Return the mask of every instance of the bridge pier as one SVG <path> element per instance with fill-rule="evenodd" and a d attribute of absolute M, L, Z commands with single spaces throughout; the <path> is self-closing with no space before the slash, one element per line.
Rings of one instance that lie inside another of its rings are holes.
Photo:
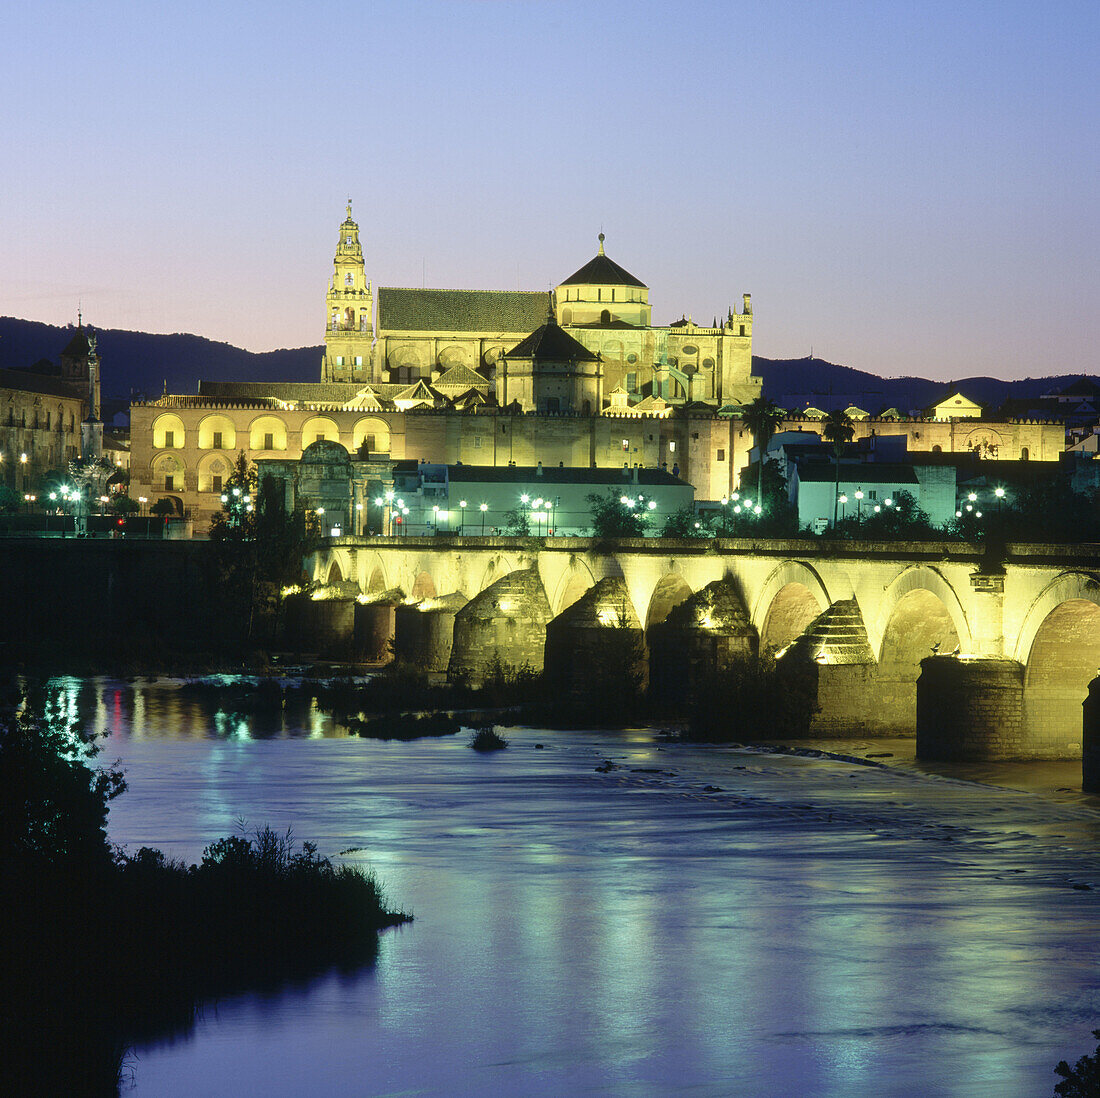
<path fill-rule="evenodd" d="M 836 602 L 816 618 L 806 630 L 791 643 L 779 663 L 780 671 L 795 680 L 816 699 L 816 711 L 811 718 L 810 733 L 815 736 L 880 735 L 896 733 L 897 729 L 890 724 L 890 712 L 883 712 L 877 687 L 877 668 L 859 606 L 855 598 Z"/>
<path fill-rule="evenodd" d="M 413 604 L 402 604 L 395 608 L 394 658 L 428 672 L 447 672 L 453 644 L 455 616 L 468 600 L 458 592 L 446 596 L 429 598 Z"/>
<path fill-rule="evenodd" d="M 676 705 L 693 701 L 713 678 L 738 661 L 755 656 L 758 650 L 758 636 L 749 619 L 747 611 L 733 584 L 727 578 L 713 582 L 672 609 L 664 621 L 651 625 L 647 633 L 650 687 L 655 697 L 662 703 Z"/>
<path fill-rule="evenodd" d="M 354 638 L 356 602 L 355 598 L 346 596 L 315 599 L 300 594 L 286 597 L 284 626 L 287 642 L 295 651 L 331 655 L 343 654 L 350 650 Z"/>
<path fill-rule="evenodd" d="M 1088 696 L 1082 704 L 1082 791 L 1092 793 L 1100 793 L 1100 675 L 1089 683 Z"/>
<path fill-rule="evenodd" d="M 449 679 L 466 678 L 476 687 L 494 667 L 518 669 L 526 665 L 536 672 L 543 670 L 547 624 L 553 616 L 537 568 L 514 571 L 498 580 L 468 602 L 454 617 L 453 643 L 448 664 Z"/>
<path fill-rule="evenodd" d="M 606 692 L 617 691 L 621 696 L 625 682 L 636 686 L 639 692 L 646 689 L 648 674 L 643 630 L 622 577 L 605 577 L 546 626 L 545 675 L 552 696 L 572 698 L 575 702 L 597 699 L 614 704 L 615 699 Z"/>
<path fill-rule="evenodd" d="M 1028 757 L 1027 726 L 1024 711 L 1024 667 L 1014 659 L 986 657 L 931 656 L 923 660 L 917 686 L 917 758 L 933 760 L 986 761 Z"/>
<path fill-rule="evenodd" d="M 354 635 L 355 649 L 366 659 L 374 661 L 384 661 L 392 655 L 392 647 L 395 636 L 395 609 L 403 600 L 403 592 L 395 589 L 370 596 L 368 602 L 357 601 L 354 614 Z"/>

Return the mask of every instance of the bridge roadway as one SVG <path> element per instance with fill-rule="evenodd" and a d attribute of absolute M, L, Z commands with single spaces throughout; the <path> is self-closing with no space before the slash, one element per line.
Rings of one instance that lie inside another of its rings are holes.
<path fill-rule="evenodd" d="M 828 542 L 815 539 L 781 540 L 720 539 L 712 540 L 626 539 L 608 542 L 576 538 L 341 538 L 326 542 L 306 560 L 306 573 L 316 585 L 353 582 L 367 603 L 384 591 L 423 611 L 448 609 L 449 627 L 457 606 L 517 575 L 537 576 L 543 619 L 558 617 L 601 581 L 614 589 L 627 617 L 647 634 L 679 605 L 719 580 L 731 585 L 762 651 L 810 653 L 821 707 L 814 724 L 819 733 L 915 733 L 919 714 L 928 755 L 967 757 L 1071 757 L 1081 753 L 1081 703 L 1100 664 L 1100 545 L 1009 544 L 1001 547 L 953 542 Z M 917 691 L 923 661 L 928 682 Z"/>

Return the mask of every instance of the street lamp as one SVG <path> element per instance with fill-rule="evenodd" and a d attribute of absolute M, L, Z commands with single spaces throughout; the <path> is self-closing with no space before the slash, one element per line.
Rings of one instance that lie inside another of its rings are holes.
<path fill-rule="evenodd" d="M 838 502 L 842 505 L 841 518 L 842 522 L 846 517 L 846 505 L 848 501 L 848 495 L 843 493 L 838 496 Z"/>
<path fill-rule="evenodd" d="M 464 522 L 465 510 L 467 506 L 467 501 L 463 499 L 459 501 L 460 513 L 460 536 L 464 536 Z"/>
<path fill-rule="evenodd" d="M 362 517 L 363 505 L 361 501 L 355 504 L 355 509 L 357 513 L 356 518 L 355 533 L 362 535 Z"/>
<path fill-rule="evenodd" d="M 861 505 L 864 494 L 861 488 L 857 488 L 854 494 L 854 496 L 857 502 L 857 528 L 861 523 Z"/>
<path fill-rule="evenodd" d="M 481 513 L 481 535 L 484 536 L 485 530 L 485 518 L 487 510 L 487 504 L 483 502 L 478 506 Z"/>

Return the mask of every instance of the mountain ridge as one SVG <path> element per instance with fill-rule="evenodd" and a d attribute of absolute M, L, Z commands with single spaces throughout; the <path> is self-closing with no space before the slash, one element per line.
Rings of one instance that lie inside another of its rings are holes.
<path fill-rule="evenodd" d="M 266 381 L 319 381 L 323 345 L 252 352 L 190 333 L 159 334 L 94 327 L 103 364 L 103 391 L 106 398 L 155 399 L 161 392 L 196 393 L 199 380 Z M 1010 381 L 982 376 L 944 382 L 913 376 L 890 378 L 817 358 L 773 359 L 753 356 L 753 371 L 763 378 L 763 394 L 788 410 L 814 405 L 827 411 L 853 404 L 874 414 L 888 407 L 897 407 L 903 414 L 918 410 L 958 390 L 985 406 L 995 408 L 1008 398 L 1033 398 L 1061 388 L 1078 378 L 1092 376 L 1079 372 Z M 0 369 L 25 370 L 45 359 L 55 363 L 75 330 L 74 325 L 61 326 L 0 316 Z"/>

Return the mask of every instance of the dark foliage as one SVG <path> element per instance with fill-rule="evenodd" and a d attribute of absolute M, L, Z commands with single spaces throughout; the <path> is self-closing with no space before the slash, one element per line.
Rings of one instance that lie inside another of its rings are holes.
<path fill-rule="evenodd" d="M 9 690 L 0 720 L 0 877 L 6 902 L 0 906 L 0 934 L 5 945 L 5 963 L 0 968 L 0 1026 L 5 1034 L 2 1065 L 5 1092 L 19 1095 L 116 1094 L 127 1045 L 134 1040 L 188 1030 L 202 1000 L 238 991 L 310 978 L 334 966 L 357 966 L 374 958 L 377 931 L 407 917 L 387 910 L 377 879 L 356 869 L 334 866 L 309 843 L 297 847 L 289 836 L 262 829 L 251 837 L 229 837 L 207 847 L 201 865 L 188 867 L 146 848 L 131 857 L 111 850 L 105 830 L 109 801 L 125 787 L 117 770 L 93 768 L 94 747 L 79 734 L 19 712 Z"/>
<path fill-rule="evenodd" d="M 478 729 L 469 741 L 469 745 L 473 750 L 483 753 L 487 753 L 508 748 L 508 741 L 498 733 L 494 727 Z"/>
<path fill-rule="evenodd" d="M 308 547 L 309 535 L 304 511 L 287 512 L 282 491 L 269 476 L 258 482 L 255 466 L 250 467 L 242 450 L 238 455 L 233 472 L 226 481 L 223 507 L 212 517 L 210 533 L 211 567 L 220 602 L 218 639 L 243 652 L 257 640 L 272 641 L 277 632 L 281 589 L 296 582 L 301 572 L 301 561 Z"/>
<path fill-rule="evenodd" d="M 686 738 L 712 742 L 737 741 L 760 738 L 799 738 L 807 735 L 816 704 L 816 690 L 809 679 L 791 673 L 770 657 L 760 657 L 737 662 L 724 671 L 710 677 L 697 692 L 689 711 Z"/>
<path fill-rule="evenodd" d="M 591 508 L 592 524 L 592 536 L 603 539 L 646 537 L 649 522 L 649 513 L 644 507 L 622 504 L 622 493 L 617 493 L 613 490 L 608 490 L 603 496 L 592 492 L 585 497 Z"/>
<path fill-rule="evenodd" d="M 1054 1094 L 1063 1098 L 1100 1098 L 1100 1044 L 1092 1055 L 1083 1055 L 1072 1068 L 1065 1060 L 1059 1062 L 1054 1071 L 1063 1080 L 1054 1086 Z M 1100 1030 L 1093 1030 L 1093 1036 L 1100 1039 Z"/>

